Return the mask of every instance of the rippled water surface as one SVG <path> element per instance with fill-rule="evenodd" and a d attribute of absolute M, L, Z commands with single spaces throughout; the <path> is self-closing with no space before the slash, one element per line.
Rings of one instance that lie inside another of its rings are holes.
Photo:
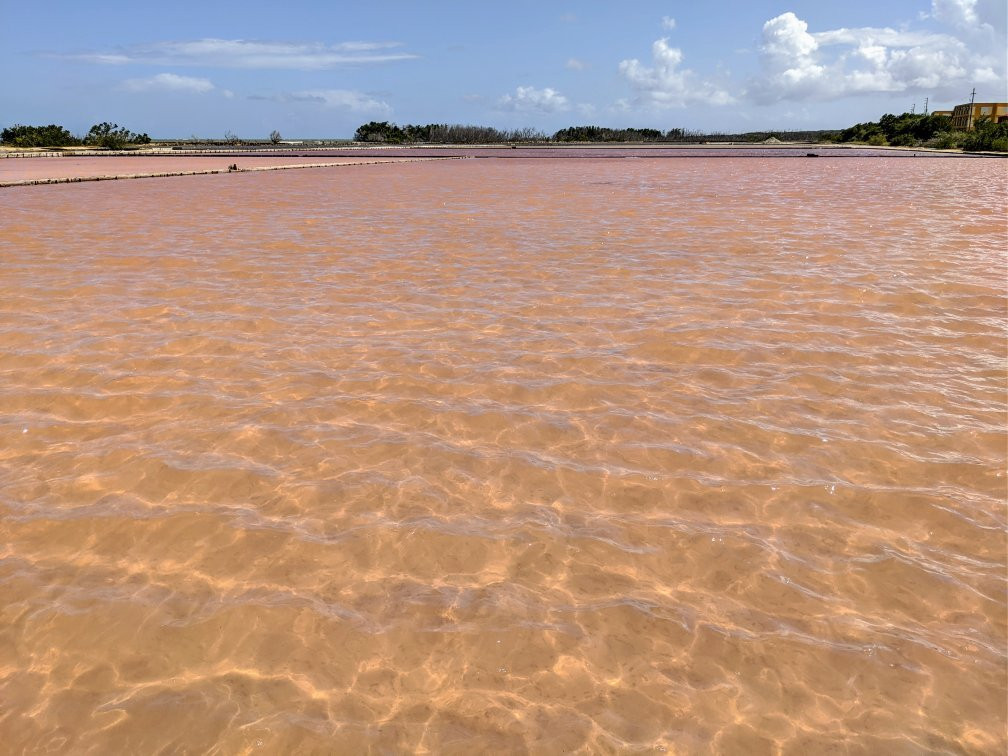
<path fill-rule="evenodd" d="M 8 189 L 0 193 L 0 726 L 4 750 L 36 752 L 500 752 L 1003 753 L 1006 745 L 1006 174 L 1001 160 L 777 159 L 471 160 Z"/>

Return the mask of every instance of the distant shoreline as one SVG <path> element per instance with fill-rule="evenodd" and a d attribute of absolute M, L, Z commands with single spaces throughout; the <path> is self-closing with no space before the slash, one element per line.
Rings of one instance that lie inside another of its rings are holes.
<path fill-rule="evenodd" d="M 861 158 L 922 159 L 1008 157 L 1005 153 L 965 153 L 961 151 L 898 147 L 865 147 L 787 143 L 758 145 L 735 143 L 665 145 L 607 144 L 507 146 L 442 145 L 414 147 L 353 144 L 342 147 L 256 148 L 173 149 L 157 147 L 118 151 L 100 151 L 83 149 L 0 151 L 0 188 L 117 180 L 254 172 L 303 168 L 324 168 L 451 159 L 531 160 L 712 159 L 838 159 Z"/>
<path fill-rule="evenodd" d="M 589 152 L 591 157 L 646 157 L 697 155 L 716 158 L 721 151 L 728 151 L 732 157 L 754 152 L 756 156 L 819 156 L 838 157 L 905 156 L 909 154 L 920 156 L 1006 156 L 1003 152 L 965 152 L 959 149 L 801 142 L 785 142 L 767 143 L 709 141 L 704 143 L 628 143 L 500 144 L 377 144 L 349 142 L 335 146 L 293 145 L 184 146 L 170 143 L 156 143 L 141 148 L 118 150 L 97 150 L 85 147 L 41 148 L 14 148 L 0 145 L 0 159 L 91 157 L 169 157 L 173 156 L 240 157 L 253 155 L 259 157 L 352 157 L 401 155 L 411 157 L 442 156 L 446 153 L 454 153 L 458 156 L 489 157 L 577 157 L 579 152 Z"/>

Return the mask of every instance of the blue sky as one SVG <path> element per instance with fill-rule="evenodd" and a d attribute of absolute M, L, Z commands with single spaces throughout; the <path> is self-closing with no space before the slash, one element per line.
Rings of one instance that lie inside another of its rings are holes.
<path fill-rule="evenodd" d="M 94 122 L 110 120 L 155 137 L 220 137 L 229 131 L 244 137 L 264 137 L 275 128 L 286 137 L 348 137 L 364 121 L 476 123 L 508 128 L 530 126 L 549 132 L 573 124 L 726 130 L 840 127 L 930 103 L 932 109 L 966 101 L 975 85 L 978 100 L 1007 100 L 1005 0 L 797 0 L 702 3 L 673 0 L 624 3 L 438 2 L 201 2 L 182 0 L 167 4 L 108 1 L 47 2 L 45 17 L 28 3 L 5 4 L 0 34 L 0 126 L 56 122 L 82 134 Z"/>

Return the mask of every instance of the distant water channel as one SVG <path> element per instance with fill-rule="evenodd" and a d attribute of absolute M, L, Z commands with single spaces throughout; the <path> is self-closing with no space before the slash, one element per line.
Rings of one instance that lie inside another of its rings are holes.
<path fill-rule="evenodd" d="M 1001 160 L 695 158 L 515 160 L 457 160 L 6 189 L 0 193 L 0 736 L 8 752 L 486 752 L 1003 753 L 1006 747 L 1006 175 Z"/>

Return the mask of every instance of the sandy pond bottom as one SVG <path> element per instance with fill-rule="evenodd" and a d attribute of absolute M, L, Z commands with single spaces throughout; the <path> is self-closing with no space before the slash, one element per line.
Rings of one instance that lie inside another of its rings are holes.
<path fill-rule="evenodd" d="M 1003 753 L 1006 745 L 1005 177 L 1002 162 L 979 160 L 694 160 L 470 160 L 19 188 L 0 192 L 0 736 L 10 752 L 492 752 Z"/>

